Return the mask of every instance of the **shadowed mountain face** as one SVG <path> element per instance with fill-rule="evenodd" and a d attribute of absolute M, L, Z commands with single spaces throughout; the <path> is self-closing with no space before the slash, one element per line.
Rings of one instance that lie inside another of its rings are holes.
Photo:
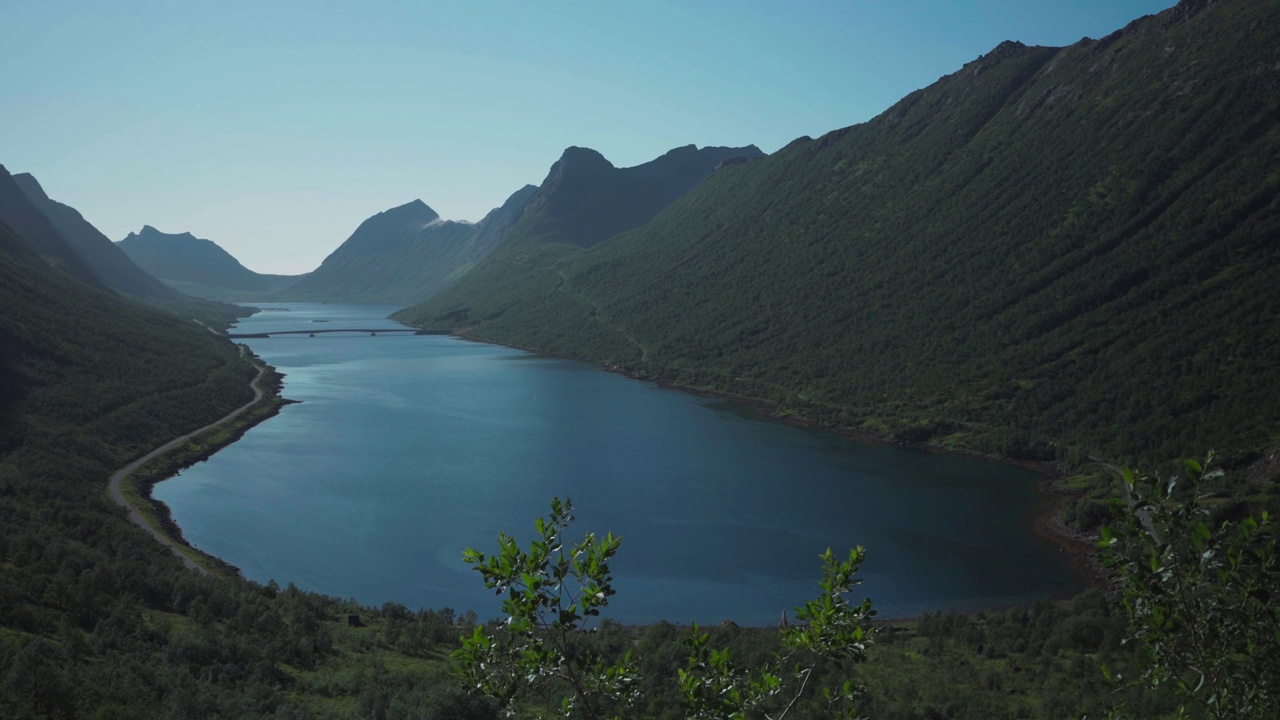
<path fill-rule="evenodd" d="M 235 301 L 255 298 L 293 284 L 300 276 L 260 274 L 246 268 L 213 241 L 194 237 L 191 233 L 168 234 L 148 225 L 138 232 L 130 234 L 117 244 L 137 265 L 174 288 L 198 297 Z"/>
<path fill-rule="evenodd" d="M 693 188 L 722 163 L 735 158 L 754 159 L 764 155 L 755 145 L 742 148 L 710 147 L 700 149 L 691 145 L 674 149 L 650 162 L 630 168 L 616 168 L 596 150 L 570 146 L 552 167 L 541 188 L 530 201 L 527 211 L 515 231 L 526 241 L 565 243 L 581 247 L 588 247 L 645 224 L 673 201 Z"/>
<path fill-rule="evenodd" d="M 21 474 L 23 484 L 66 483 L 82 492 L 91 486 L 99 494 L 109 468 L 219 416 L 251 396 L 247 383 L 255 369 L 241 358 L 237 348 L 190 319 L 89 287 L 43 260 L 11 226 L 0 220 L 0 351 L 0 466 L 12 461 L 30 470 Z"/>
<path fill-rule="evenodd" d="M 82 259 L 98 279 L 109 288 L 119 293 L 140 299 L 158 301 L 175 301 L 181 298 L 180 294 L 140 268 L 117 246 L 91 224 L 74 208 L 51 199 L 32 175 L 24 173 L 12 177 L 30 202 L 47 217 L 52 225 Z"/>
<path fill-rule="evenodd" d="M 380 213 L 368 219 L 309 276 L 278 294 L 280 299 L 391 303 L 408 304 L 425 299 L 465 274 L 493 248 L 520 214 L 536 188 L 527 186 L 511 196 L 503 206 L 492 211 L 480 222 L 475 224 L 443 220 L 420 199 Z"/>
<path fill-rule="evenodd" d="M 469 336 L 616 364 L 642 375 L 773 400 L 785 411 L 907 439 L 1036 459 L 1069 452 L 1157 462 L 1204 448 L 1258 450 L 1280 436 L 1280 294 L 1274 290 L 1280 258 L 1280 5 L 1260 0 L 1186 2 L 1107 37 L 1057 49 L 1006 43 L 861 125 L 794 142 L 766 159 L 723 167 L 640 229 L 574 254 L 523 251 L 524 273 L 489 273 L 487 285 L 458 286 L 399 316 L 424 327 L 464 328 Z M 608 172 L 602 162 L 580 150 L 559 163 L 544 188 L 568 182 L 580 155 L 587 174 Z"/>
<path fill-rule="evenodd" d="M 194 318 L 212 328 L 224 328 L 247 312 L 244 308 L 188 296 L 169 287 L 137 266 L 129 257 L 73 208 L 50 199 L 33 176 L 23 173 L 10 178 L 7 174 L 0 181 L 0 218 L 8 222 L 13 233 L 45 260 L 68 275 L 95 288 L 105 290 L 175 313 L 184 318 Z"/>
<path fill-rule="evenodd" d="M 543 184 L 533 192 L 518 219 L 474 271 L 418 308 L 408 309 L 396 317 L 435 318 L 448 326 L 463 327 L 497 317 L 529 287 L 555 288 L 561 280 L 550 268 L 562 258 L 643 225 L 717 169 L 763 156 L 755 145 L 742 148 L 710 147 L 699 149 L 692 145 L 672 150 L 657 159 L 635 167 L 618 169 L 595 150 L 570 146 L 552 166 Z"/>
<path fill-rule="evenodd" d="M 4 167 L 0 164 L 0 217 L 11 229 L 15 237 L 21 238 L 39 257 L 68 275 L 94 288 L 106 290 L 107 286 L 99 279 L 71 245 L 59 233 L 43 212 L 32 204 L 16 180 Z"/>

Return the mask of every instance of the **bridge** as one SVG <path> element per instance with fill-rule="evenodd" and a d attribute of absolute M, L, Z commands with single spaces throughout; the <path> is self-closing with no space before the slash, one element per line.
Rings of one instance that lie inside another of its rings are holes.
<path fill-rule="evenodd" d="M 444 331 L 425 330 L 413 328 L 376 328 L 372 329 L 330 328 L 322 329 L 273 331 L 254 333 L 228 333 L 227 337 L 232 339 L 255 338 L 266 338 L 275 336 L 296 335 L 306 335 L 312 337 L 322 334 L 335 333 L 357 333 L 375 336 L 381 334 L 442 335 L 449 334 Z"/>

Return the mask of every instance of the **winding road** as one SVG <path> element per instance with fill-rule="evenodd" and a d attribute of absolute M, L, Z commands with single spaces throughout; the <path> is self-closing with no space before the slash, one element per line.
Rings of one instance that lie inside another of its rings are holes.
<path fill-rule="evenodd" d="M 138 510 L 124 495 L 121 488 L 122 481 L 138 468 L 158 456 L 184 443 L 195 436 L 233 419 L 247 410 L 261 400 L 264 394 L 258 384 L 265 372 L 265 366 L 259 365 L 257 374 L 249 385 L 254 393 L 254 398 L 222 418 L 170 441 L 137 459 L 113 473 L 109 480 L 109 493 L 114 502 L 128 510 L 129 519 L 147 531 L 182 560 L 186 566 L 206 576 L 210 575 L 209 571 L 195 562 L 181 551 L 181 545 L 157 528 L 149 524 Z M 240 352 L 244 354 L 243 345 Z"/>

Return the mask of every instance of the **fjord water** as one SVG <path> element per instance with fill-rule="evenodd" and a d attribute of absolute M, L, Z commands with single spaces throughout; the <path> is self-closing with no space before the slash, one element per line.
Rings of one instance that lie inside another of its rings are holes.
<path fill-rule="evenodd" d="M 818 554 L 830 546 L 840 555 L 859 543 L 869 550 L 857 596 L 871 596 L 882 617 L 900 617 L 926 611 L 1007 605 L 1068 592 L 1080 587 L 1059 549 L 1030 532 L 1038 476 L 1017 468 L 901 448 L 865 444 L 761 419 L 746 407 L 631 380 L 590 365 L 442 336 L 367 334 L 298 335 L 245 340 L 257 354 L 286 374 L 285 396 L 298 401 L 207 461 L 154 488 L 192 544 L 237 566 L 251 579 L 284 583 L 368 603 L 476 610 L 483 619 L 498 614 L 498 600 L 460 558 L 465 547 L 491 552 L 501 530 L 528 542 L 534 517 L 546 514 L 552 496 L 572 497 L 577 518 L 569 537 L 612 531 L 624 540 L 613 569 L 618 593 L 605 615 L 629 623 L 656 621 L 767 624 L 817 592 Z M 244 320 L 237 332 L 401 327 L 385 318 L 396 307 L 288 304 Z"/>

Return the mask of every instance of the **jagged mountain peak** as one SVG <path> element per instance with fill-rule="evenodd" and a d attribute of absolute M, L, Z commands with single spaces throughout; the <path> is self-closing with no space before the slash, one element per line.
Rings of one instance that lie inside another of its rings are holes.
<path fill-rule="evenodd" d="M 612 163 L 605 158 L 600 152 L 594 149 L 580 146 L 569 146 L 563 152 L 560 159 L 563 162 L 588 163 L 602 164 L 614 167 Z"/>
<path fill-rule="evenodd" d="M 533 191 L 526 188 L 515 195 L 501 208 L 493 210 L 479 223 L 443 219 L 420 199 L 378 213 L 362 222 L 346 241 L 331 253 L 314 272 L 280 295 L 280 299 L 307 300 L 410 303 L 424 299 L 466 272 L 487 253 L 512 221 L 502 219 L 519 213 L 524 204 L 517 199 L 529 197 Z"/>
<path fill-rule="evenodd" d="M 561 156 L 553 165 L 542 186 L 554 185 L 562 182 L 593 178 L 618 169 L 599 152 L 593 149 L 575 146 L 570 146 L 563 152 Z"/>
<path fill-rule="evenodd" d="M 1274 159 L 1280 151 L 1280 6 L 1272 0 L 1190 0 L 1103 38 L 1060 49 L 1003 43 L 970 65 L 912 93 L 869 122 L 789 144 L 765 160 L 714 175 L 637 230 L 588 248 L 552 254 L 551 243 L 606 199 L 604 183 L 572 202 L 530 208 L 516 229 L 534 241 L 500 257 L 507 266 L 481 274 L 401 316 L 424 326 L 456 329 L 472 337 L 601 362 L 660 379 L 767 399 L 832 425 L 896 427 L 912 439 L 923 418 L 951 443 L 1026 457 L 1053 457 L 1051 443 L 1161 461 L 1189 446 L 1261 447 L 1277 424 L 1280 387 L 1270 370 L 1278 340 L 1275 242 L 1280 215 Z"/>

